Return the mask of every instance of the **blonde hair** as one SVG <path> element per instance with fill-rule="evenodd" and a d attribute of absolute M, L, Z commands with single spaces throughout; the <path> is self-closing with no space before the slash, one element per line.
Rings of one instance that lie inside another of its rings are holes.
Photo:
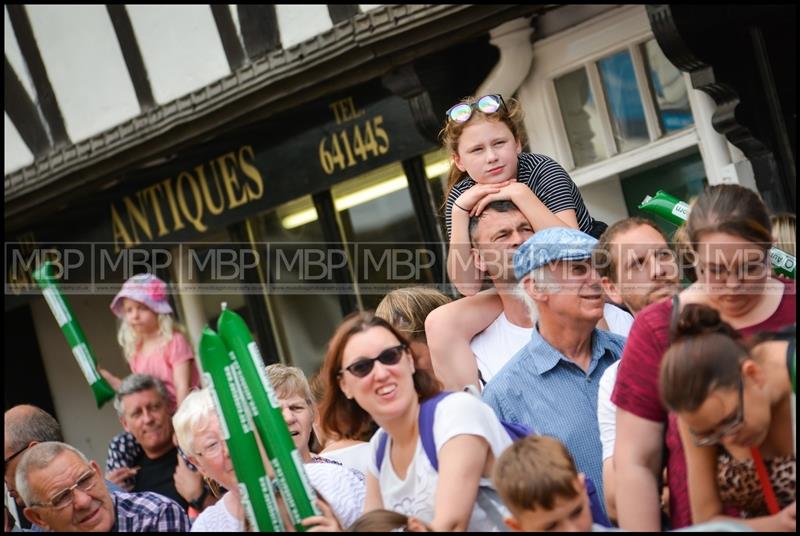
<path fill-rule="evenodd" d="M 195 455 L 194 442 L 195 433 L 207 428 L 210 418 L 218 416 L 209 388 L 204 388 L 190 392 L 182 402 L 172 419 L 173 428 L 180 448 L 189 455 Z"/>
<path fill-rule="evenodd" d="M 413 341 L 419 341 L 427 343 L 425 332 L 425 320 L 431 311 L 452 301 L 447 295 L 433 288 L 417 286 L 396 289 L 388 293 L 381 301 L 376 308 L 375 315 L 387 321 Z"/>
<path fill-rule="evenodd" d="M 790 255 L 796 256 L 796 218 L 795 214 L 784 212 L 778 214 L 772 215 L 770 219 L 772 226 L 772 234 L 775 242 L 775 246 Z"/>
<path fill-rule="evenodd" d="M 141 341 L 141 337 L 131 328 L 127 321 L 123 318 L 121 321 L 117 334 L 117 339 L 119 344 L 123 349 L 124 356 L 129 365 Z M 171 314 L 167 313 L 158 314 L 158 320 L 161 342 L 162 346 L 167 344 L 172 338 L 175 331 L 184 333 L 183 327 L 174 320 Z"/>
<path fill-rule="evenodd" d="M 266 367 L 267 376 L 274 389 L 277 396 L 284 399 L 296 395 L 300 396 L 305 399 L 312 411 L 315 411 L 315 400 L 313 396 L 307 378 L 300 368 L 279 364 L 272 364 Z"/>
<path fill-rule="evenodd" d="M 465 127 L 478 119 L 484 119 L 502 122 L 509 128 L 516 141 L 522 146 L 527 145 L 527 136 L 523 122 L 524 113 L 520 104 L 516 99 L 510 98 L 505 101 L 505 106 L 501 106 L 497 111 L 487 114 L 473 107 L 472 114 L 468 120 L 462 123 L 458 123 L 447 118 L 444 126 L 438 135 L 443 147 L 451 156 L 458 153 L 458 143 Z M 452 161 L 447 184 L 445 199 L 455 184 L 467 174 L 458 169 Z M 460 103 L 474 105 L 480 97 L 469 96 L 462 99 Z"/>
<path fill-rule="evenodd" d="M 580 492 L 576 487 L 577 469 L 573 459 L 566 447 L 556 438 L 545 436 L 528 436 L 515 442 L 505 450 L 495 463 L 492 475 L 492 481 L 504 504 L 514 513 L 535 510 L 540 507 L 549 511 L 554 507 L 556 498 L 572 499 Z"/>

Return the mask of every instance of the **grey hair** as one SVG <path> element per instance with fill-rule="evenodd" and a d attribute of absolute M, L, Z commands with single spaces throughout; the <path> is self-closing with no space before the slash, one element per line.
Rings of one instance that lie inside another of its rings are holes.
<path fill-rule="evenodd" d="M 547 265 L 543 265 L 534 269 L 530 273 L 523 277 L 519 283 L 514 287 L 514 296 L 524 303 L 528 310 L 530 318 L 535 325 L 539 317 L 539 312 L 537 302 L 526 292 L 526 281 L 531 278 L 536 286 L 541 286 L 550 292 L 558 292 L 558 285 L 551 282 L 552 277 Z"/>
<path fill-rule="evenodd" d="M 10 418 L 6 415 L 5 422 L 5 448 L 14 452 L 20 450 L 33 441 L 39 442 L 56 441 L 63 442 L 63 437 L 60 425 L 55 418 L 45 411 L 35 406 L 27 406 L 28 410 L 22 415 L 15 415 Z"/>
<path fill-rule="evenodd" d="M 18 494 L 25 504 L 29 506 L 36 502 L 35 498 L 30 486 L 28 478 L 29 473 L 33 470 L 40 470 L 45 468 L 50 465 L 55 458 L 66 451 L 72 452 L 88 465 L 89 461 L 84 454 L 72 446 L 62 442 L 51 441 L 36 444 L 26 451 L 17 467 L 15 475 L 15 481 Z"/>
<path fill-rule="evenodd" d="M 208 424 L 210 419 L 217 416 L 217 411 L 209 388 L 204 388 L 190 392 L 182 402 L 176 413 L 172 418 L 173 428 L 180 448 L 188 454 L 195 455 L 194 440 L 195 433 L 204 429 Z"/>
<path fill-rule="evenodd" d="M 125 396 L 147 390 L 155 389 L 166 403 L 170 399 L 166 388 L 161 380 L 152 376 L 144 374 L 131 374 L 124 379 L 120 386 L 114 399 L 114 407 L 121 418 L 124 414 L 124 409 L 122 400 Z"/>

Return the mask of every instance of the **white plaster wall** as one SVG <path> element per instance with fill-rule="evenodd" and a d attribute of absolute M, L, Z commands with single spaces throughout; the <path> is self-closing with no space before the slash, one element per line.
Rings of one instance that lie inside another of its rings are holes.
<path fill-rule="evenodd" d="M 134 32 L 144 60 L 156 102 L 163 104 L 203 87 L 229 74 L 230 70 L 209 5 L 176 5 L 168 6 L 146 5 L 126 5 Z"/>
<path fill-rule="evenodd" d="M 26 10 L 70 139 L 74 142 L 83 140 L 131 118 L 140 113 L 138 102 L 117 40 L 108 14 L 104 5 L 27 5 Z"/>
<path fill-rule="evenodd" d="M 80 370 L 62 333 L 44 299 L 40 297 L 31 302 L 31 309 L 38 342 L 57 417 L 62 427 L 65 440 L 104 467 L 108 443 L 112 437 L 122 430 L 111 401 L 105 404 L 102 409 L 98 409 L 90 388 Z M 115 339 L 117 328 L 115 318 L 108 308 L 112 296 L 104 295 L 95 296 L 79 295 L 67 298 L 101 366 L 109 370 L 119 377 L 124 377 L 131 372 Z"/>
<path fill-rule="evenodd" d="M 326 5 L 276 5 L 276 14 L 283 48 L 288 48 L 330 29 L 333 25 Z"/>
<path fill-rule="evenodd" d="M 4 126 L 4 173 L 7 174 L 33 162 L 33 156 L 10 119 L 5 113 Z"/>
<path fill-rule="evenodd" d="M 620 181 L 618 176 L 614 175 L 604 180 L 593 183 L 579 188 L 585 205 L 591 216 L 595 219 L 600 220 L 610 225 L 629 216 L 625 203 Z"/>
<path fill-rule="evenodd" d="M 11 65 L 14 69 L 21 82 L 31 98 L 32 101 L 36 102 L 36 92 L 29 72 L 22 57 L 9 17 L 7 8 L 4 8 L 4 47 L 5 55 Z"/>

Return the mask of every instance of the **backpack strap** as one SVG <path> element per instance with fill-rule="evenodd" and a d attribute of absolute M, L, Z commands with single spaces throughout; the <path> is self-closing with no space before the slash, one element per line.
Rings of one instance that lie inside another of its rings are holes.
<path fill-rule="evenodd" d="M 388 439 L 388 435 L 384 430 L 380 430 L 379 435 L 378 447 L 377 447 L 375 459 L 377 471 L 381 471 L 380 470 L 385 453 Z"/>
<path fill-rule="evenodd" d="M 419 423 L 419 432 L 424 452 L 435 471 L 438 472 L 438 457 L 435 443 L 433 435 L 433 430 L 435 411 L 440 401 L 453 392 L 443 391 L 426 400 L 420 404 Z"/>

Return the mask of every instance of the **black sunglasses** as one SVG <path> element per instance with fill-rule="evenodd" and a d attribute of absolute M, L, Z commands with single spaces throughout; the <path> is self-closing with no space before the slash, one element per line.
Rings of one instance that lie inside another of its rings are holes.
<path fill-rule="evenodd" d="M 377 356 L 373 358 L 363 358 L 356 361 L 347 367 L 339 371 L 340 376 L 345 370 L 350 372 L 354 377 L 363 378 L 370 374 L 376 361 L 380 361 L 384 365 L 390 366 L 398 363 L 407 347 L 404 343 L 400 345 L 386 349 Z"/>

